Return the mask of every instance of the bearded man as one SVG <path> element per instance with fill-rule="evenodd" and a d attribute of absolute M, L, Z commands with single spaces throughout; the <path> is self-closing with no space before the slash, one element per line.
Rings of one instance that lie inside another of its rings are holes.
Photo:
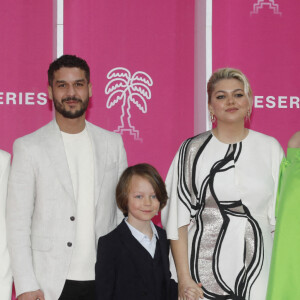
<path fill-rule="evenodd" d="M 92 92 L 90 80 L 90 70 L 85 60 L 73 55 L 64 55 L 50 64 L 48 72 L 48 91 L 55 108 L 55 119 L 45 126 L 30 134 L 16 140 L 14 144 L 12 167 L 8 187 L 7 220 L 8 242 L 16 291 L 19 300 L 53 300 L 82 299 L 91 300 L 95 298 L 95 266 L 98 238 L 114 229 L 122 218 L 122 213 L 116 209 L 115 190 L 119 176 L 127 166 L 126 155 L 121 136 L 98 127 L 86 121 L 86 112 Z"/>

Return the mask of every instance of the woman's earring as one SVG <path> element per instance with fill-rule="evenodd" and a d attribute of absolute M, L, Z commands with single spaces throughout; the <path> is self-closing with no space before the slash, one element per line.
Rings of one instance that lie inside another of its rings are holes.
<path fill-rule="evenodd" d="M 250 109 L 248 111 L 247 109 L 246 121 L 247 119 L 250 123 L 250 119 L 251 113 Z"/>
<path fill-rule="evenodd" d="M 211 123 L 214 123 L 216 120 L 215 116 L 211 111 L 210 114 Z"/>

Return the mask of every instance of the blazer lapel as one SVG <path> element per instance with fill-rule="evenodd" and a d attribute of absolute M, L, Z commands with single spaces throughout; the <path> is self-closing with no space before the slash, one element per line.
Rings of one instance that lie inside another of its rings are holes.
<path fill-rule="evenodd" d="M 66 155 L 64 146 L 60 130 L 55 120 L 49 123 L 46 131 L 45 138 L 45 150 L 48 154 L 52 162 L 52 166 L 56 173 L 59 181 L 70 196 L 75 201 L 74 193 L 72 183 L 71 177 Z"/>
<path fill-rule="evenodd" d="M 86 123 L 88 134 L 90 138 L 93 149 L 94 159 L 94 190 L 95 204 L 96 204 L 99 197 L 101 187 L 104 175 L 105 165 L 107 154 L 107 141 L 106 139 L 102 137 L 101 132 L 95 132 L 95 129 L 94 129 L 92 124 L 86 121 Z"/>

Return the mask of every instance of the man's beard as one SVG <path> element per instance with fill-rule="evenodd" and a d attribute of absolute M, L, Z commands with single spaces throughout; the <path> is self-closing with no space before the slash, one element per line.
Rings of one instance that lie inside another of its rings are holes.
<path fill-rule="evenodd" d="M 81 100 L 81 99 L 74 96 L 75 97 L 69 97 L 62 99 L 62 103 L 60 103 L 57 99 L 53 97 L 53 101 L 54 105 L 56 111 L 66 118 L 73 119 L 81 117 L 84 114 L 88 107 L 89 102 L 89 98 L 88 98 L 84 101 Z M 81 104 L 80 108 L 77 111 L 73 112 L 72 111 L 68 111 L 64 108 L 63 103 L 71 100 L 76 101 Z"/>

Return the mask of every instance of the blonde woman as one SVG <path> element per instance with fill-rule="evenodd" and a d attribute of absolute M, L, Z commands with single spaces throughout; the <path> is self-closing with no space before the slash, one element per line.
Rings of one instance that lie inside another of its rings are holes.
<path fill-rule="evenodd" d="M 189 139 L 182 144 L 171 165 L 166 182 L 170 200 L 162 213 L 162 221 L 168 237 L 171 241 L 171 247 L 174 260 L 176 268 L 179 287 L 179 299 L 189 299 L 184 291 L 189 287 L 199 288 L 199 297 L 207 299 L 265 300 L 272 245 L 272 233 L 275 223 L 274 211 L 279 167 L 284 154 L 280 145 L 274 138 L 251 130 L 245 127 L 245 120 L 249 119 L 252 111 L 252 92 L 247 78 L 240 70 L 228 68 L 216 70 L 207 84 L 208 105 L 214 129 Z M 202 283 L 202 290 L 197 284 Z"/>
<path fill-rule="evenodd" d="M 4 151 L 0 150 L 0 298 L 4 300 L 10 300 L 12 291 L 12 277 L 10 269 L 10 263 L 6 240 L 6 224 L 5 220 L 6 214 L 6 206 L 7 184 L 8 179 L 10 164 L 10 154 Z"/>

